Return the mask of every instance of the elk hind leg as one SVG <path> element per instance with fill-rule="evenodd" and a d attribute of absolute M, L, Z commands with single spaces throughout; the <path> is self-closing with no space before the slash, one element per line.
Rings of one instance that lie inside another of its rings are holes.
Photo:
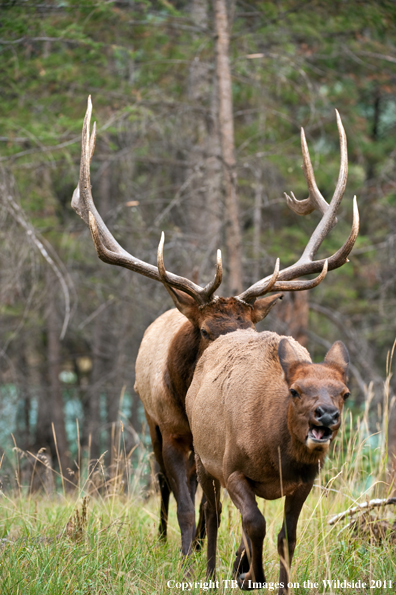
<path fill-rule="evenodd" d="M 166 540 L 167 536 L 167 528 L 168 516 L 170 493 L 170 489 L 167 477 L 161 470 L 158 474 L 158 482 L 159 484 L 161 501 L 160 502 L 160 516 L 159 533 L 160 539 Z"/>
<path fill-rule="evenodd" d="M 206 534 L 205 515 L 206 496 L 203 492 L 199 508 L 199 516 L 195 534 L 194 545 L 196 551 L 201 551 L 203 543 Z"/>
<path fill-rule="evenodd" d="M 181 532 L 182 549 L 182 553 L 185 557 L 191 553 L 192 541 L 193 533 L 195 525 L 195 511 L 188 484 L 189 458 L 191 447 L 189 440 L 178 437 L 170 436 L 163 434 L 163 445 L 162 452 L 166 473 L 170 487 L 175 497 L 177 505 L 177 517 Z"/>
<path fill-rule="evenodd" d="M 197 471 L 198 477 L 204 493 L 206 500 L 204 507 L 207 537 L 207 578 L 214 578 L 215 574 L 217 541 L 218 528 L 220 524 L 222 506 L 220 500 L 220 482 L 208 473 L 205 469 L 198 455 L 196 454 Z"/>
<path fill-rule="evenodd" d="M 205 519 L 204 506 L 207 499 L 203 493 L 201 500 L 199 508 L 199 516 L 198 521 L 196 529 L 194 525 L 193 536 L 193 547 L 196 551 L 200 551 L 202 547 L 203 542 L 206 533 L 205 528 Z M 195 507 L 195 498 L 198 484 L 197 475 L 197 471 L 194 452 L 191 450 L 190 456 L 189 483 L 191 498 Z"/>
<path fill-rule="evenodd" d="M 159 535 L 160 539 L 166 540 L 167 534 L 167 527 L 170 492 L 170 487 L 166 472 L 162 454 L 163 443 L 161 431 L 159 427 L 152 418 L 148 414 L 146 410 L 145 413 L 148 423 L 153 450 L 159 469 L 156 474 L 160 491 L 160 514 Z"/>

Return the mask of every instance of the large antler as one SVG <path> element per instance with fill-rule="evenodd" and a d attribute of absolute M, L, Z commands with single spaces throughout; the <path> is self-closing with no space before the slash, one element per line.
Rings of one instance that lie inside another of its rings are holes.
<path fill-rule="evenodd" d="M 96 126 L 95 122 L 90 136 L 90 125 L 92 110 L 91 98 L 89 95 L 87 108 L 82 131 L 82 145 L 79 183 L 74 191 L 71 204 L 73 208 L 90 228 L 94 244 L 99 258 L 105 262 L 130 269 L 150 278 L 164 283 L 169 288 L 178 289 L 190 295 L 200 306 L 209 302 L 222 280 L 222 269 L 221 254 L 218 250 L 216 273 L 214 279 L 203 288 L 186 278 L 178 276 L 170 272 L 166 272 L 163 263 L 163 255 L 161 259 L 163 269 L 160 273 L 157 267 L 136 258 L 121 247 L 115 239 L 103 221 L 95 206 L 91 192 L 90 167 L 95 145 L 96 133 Z M 162 254 L 164 239 L 162 235 L 159 250 Z"/>
<path fill-rule="evenodd" d="M 258 297 L 273 291 L 292 291 L 309 289 L 319 284 L 329 270 L 333 270 L 348 262 L 348 257 L 354 245 L 359 229 L 359 215 L 355 196 L 353 200 L 353 219 L 351 231 L 348 238 L 342 247 L 334 254 L 327 259 L 314 260 L 317 251 L 325 238 L 337 222 L 336 215 L 346 187 L 348 168 L 347 146 L 346 135 L 338 112 L 336 109 L 338 132 L 339 130 L 341 160 L 338 180 L 333 197 L 329 206 L 317 187 L 303 128 L 301 132 L 301 140 L 303 159 L 303 169 L 307 182 L 309 193 L 308 199 L 298 201 L 292 192 L 291 197 L 285 194 L 288 205 L 296 214 L 307 215 L 317 208 L 323 215 L 311 237 L 300 259 L 294 264 L 280 271 L 274 283 L 274 275 L 265 277 L 240 294 L 238 298 L 247 302 L 252 302 Z M 311 281 L 295 280 L 299 277 L 321 271 L 320 275 Z"/>

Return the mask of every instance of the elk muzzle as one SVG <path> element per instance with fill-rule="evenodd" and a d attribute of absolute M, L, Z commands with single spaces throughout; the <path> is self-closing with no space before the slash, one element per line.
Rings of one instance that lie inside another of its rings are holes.
<path fill-rule="evenodd" d="M 320 405 L 314 410 L 313 421 L 310 425 L 306 439 L 306 445 L 309 450 L 316 450 L 327 451 L 330 445 L 330 443 L 340 425 L 340 412 L 336 407 L 327 405 Z"/>
<path fill-rule="evenodd" d="M 318 406 L 315 411 L 315 417 L 317 422 L 321 425 L 330 427 L 336 425 L 340 417 L 339 411 L 336 407 L 330 406 Z"/>

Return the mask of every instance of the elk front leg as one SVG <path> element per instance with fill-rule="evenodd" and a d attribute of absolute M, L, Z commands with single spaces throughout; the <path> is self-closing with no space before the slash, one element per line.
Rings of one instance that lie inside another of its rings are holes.
<path fill-rule="evenodd" d="M 161 470 L 158 474 L 158 479 L 160 491 L 161 500 L 160 507 L 160 518 L 159 533 L 160 539 L 166 540 L 167 534 L 167 530 L 168 514 L 169 504 L 170 490 L 168 480 L 165 474 Z"/>
<path fill-rule="evenodd" d="M 218 528 L 220 524 L 221 512 L 222 506 L 220 502 L 220 482 L 211 475 L 207 473 L 198 455 L 196 453 L 197 474 L 205 496 L 206 500 L 204 507 L 206 525 L 207 539 L 207 578 L 214 578 L 215 574 L 216 560 L 217 540 Z"/>
<path fill-rule="evenodd" d="M 287 583 L 289 582 L 289 574 L 296 543 L 298 519 L 303 505 L 307 497 L 311 490 L 313 483 L 303 485 L 296 490 L 293 495 L 285 496 L 284 521 L 281 530 L 278 535 L 278 552 L 280 559 L 280 568 L 279 583 L 284 587 L 280 586 L 278 595 L 286 595 L 288 591 Z"/>
<path fill-rule="evenodd" d="M 193 536 L 195 529 L 195 512 L 188 483 L 189 461 L 189 457 L 191 449 L 191 445 L 189 440 L 182 437 L 178 437 L 168 436 L 163 433 L 163 440 L 162 455 L 169 484 L 176 500 L 177 506 L 177 517 L 181 532 L 182 550 L 182 554 L 186 556 L 191 553 L 191 548 Z"/>
<path fill-rule="evenodd" d="M 243 533 L 240 544 L 236 553 L 236 557 L 233 565 L 233 569 L 232 574 L 233 578 L 237 578 L 241 574 L 247 573 L 250 567 L 251 553 L 251 544 L 249 538 Z"/>
<path fill-rule="evenodd" d="M 238 576 L 238 584 L 241 589 L 248 590 L 260 588 L 262 583 L 266 583 L 262 562 L 263 541 L 265 536 L 266 528 L 265 520 L 257 506 L 254 492 L 247 478 L 241 472 L 234 472 L 229 477 L 226 484 L 226 487 L 235 506 L 241 511 L 243 530 L 251 545 L 251 559 L 249 569 Z"/>

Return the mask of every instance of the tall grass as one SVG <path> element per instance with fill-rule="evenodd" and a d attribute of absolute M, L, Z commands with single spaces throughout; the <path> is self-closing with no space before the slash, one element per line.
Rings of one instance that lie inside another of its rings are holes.
<path fill-rule="evenodd" d="M 182 590 L 176 583 L 195 583 L 188 592 L 200 593 L 205 591 L 205 551 L 196 553 L 186 563 L 180 557 L 180 537 L 173 500 L 170 512 L 168 539 L 166 545 L 158 540 L 159 498 L 155 492 L 147 493 L 147 452 L 139 446 L 136 467 L 131 466 L 131 454 L 122 449 L 122 432 L 117 436 L 118 446 L 109 470 L 104 468 L 103 459 L 90 469 L 79 456 L 80 473 L 54 482 L 51 489 L 34 493 L 28 485 L 19 484 L 14 493 L 0 493 L 0 595 L 58 595 L 62 594 L 85 595 L 174 593 Z M 396 546 L 391 532 L 379 541 L 367 532 L 361 534 L 348 525 L 350 517 L 332 525 L 327 524 L 332 516 L 370 498 L 389 496 L 392 487 L 386 472 L 386 423 L 375 433 L 369 432 L 369 393 L 365 413 L 354 421 L 348 410 L 344 415 L 342 426 L 325 466 L 320 473 L 300 516 L 297 546 L 290 578 L 296 595 L 320 593 L 396 593 Z M 219 536 L 217 570 L 218 593 L 238 592 L 230 586 L 226 587 L 224 581 L 231 578 L 232 564 L 241 533 L 240 515 L 227 496 L 223 494 L 223 513 Z M 267 521 L 267 533 L 264 544 L 264 565 L 268 586 L 263 592 L 274 592 L 274 584 L 278 579 L 279 563 L 275 541 L 283 519 L 283 501 L 259 502 Z M 366 581 L 368 588 L 339 587 L 322 582 L 322 581 Z M 394 520 L 394 507 L 379 508 L 373 515 Z M 389 383 L 385 387 L 383 411 L 387 410 Z M 76 486 L 73 493 L 66 489 L 70 482 Z M 16 451 L 18 465 L 22 453 Z M 45 473 L 54 473 L 48 467 Z"/>

